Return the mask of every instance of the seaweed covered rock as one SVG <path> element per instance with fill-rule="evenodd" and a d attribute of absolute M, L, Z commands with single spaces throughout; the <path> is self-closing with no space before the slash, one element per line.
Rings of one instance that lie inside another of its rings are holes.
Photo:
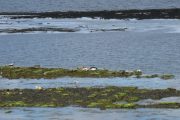
<path fill-rule="evenodd" d="M 13 79 L 25 78 L 26 79 L 38 79 L 42 78 L 51 79 L 62 77 L 67 77 L 65 76 L 72 77 L 87 77 L 96 78 L 115 77 L 131 77 L 135 76 L 138 78 L 153 78 L 158 77 L 162 79 L 173 79 L 174 77 L 174 75 L 168 74 L 160 75 L 154 74 L 156 75 L 143 75 L 142 71 L 140 70 L 128 71 L 124 70 L 114 71 L 102 69 L 98 69 L 94 67 L 89 68 L 88 70 L 80 69 L 72 69 L 54 68 L 43 68 L 39 66 L 29 67 L 24 67 L 6 66 L 1 66 L 0 69 L 0 76 L 4 78 Z"/>
<path fill-rule="evenodd" d="M 180 91 L 176 90 L 164 89 L 160 90 L 160 89 L 153 90 L 145 89 L 139 89 L 136 87 L 118 87 L 110 86 L 112 87 L 98 88 L 89 87 L 87 88 L 60 88 L 38 89 L 16 89 L 8 90 L 10 89 L 0 90 L 0 107 L 53 107 L 72 106 L 76 106 L 93 108 L 108 109 L 119 109 L 124 108 L 129 109 L 143 107 L 152 107 L 157 108 L 155 107 L 174 108 L 174 107 L 178 108 L 179 104 L 177 103 L 165 103 L 154 105 L 147 105 L 145 106 L 136 104 L 141 100 L 148 99 L 161 99 L 165 97 L 180 96 Z"/>

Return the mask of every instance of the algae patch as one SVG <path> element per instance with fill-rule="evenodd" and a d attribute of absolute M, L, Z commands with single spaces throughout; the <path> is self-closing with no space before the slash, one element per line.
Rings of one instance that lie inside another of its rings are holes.
<path fill-rule="evenodd" d="M 1 66 L 0 69 L 0 76 L 4 78 L 13 79 L 18 79 L 22 78 L 27 79 L 41 79 L 39 78 L 51 79 L 63 77 L 69 76 L 67 77 L 85 77 L 98 78 L 117 77 L 134 77 L 134 76 L 138 78 L 154 78 L 169 79 L 173 79 L 174 77 L 174 75 L 168 74 L 160 75 L 154 74 L 156 75 L 143 75 L 142 71 L 140 70 L 128 71 L 124 70 L 114 71 L 103 69 L 88 69 L 87 67 L 87 70 L 81 69 L 73 69 L 55 68 L 49 68 L 33 67 L 24 67 L 6 66 Z"/>
<path fill-rule="evenodd" d="M 38 89 L 14 89 L 10 90 L 8 89 L 2 90 L 0 90 L 0 107 L 53 107 L 72 106 L 76 106 L 93 108 L 108 109 L 119 109 L 124 108 L 129 109 L 143 107 L 152 107 L 157 108 L 155 107 L 170 108 L 178 108 L 179 104 L 175 103 L 163 103 L 156 105 L 146 105 L 148 106 L 139 105 L 135 102 L 145 99 L 157 99 L 157 100 L 162 98 L 176 96 L 180 96 L 180 91 L 179 91 L 175 89 L 158 89 L 154 90 L 144 89 L 139 89 L 136 87 L 120 87 L 108 86 L 110 87 L 100 88 L 89 87 L 87 88 L 53 88 L 37 90 Z"/>

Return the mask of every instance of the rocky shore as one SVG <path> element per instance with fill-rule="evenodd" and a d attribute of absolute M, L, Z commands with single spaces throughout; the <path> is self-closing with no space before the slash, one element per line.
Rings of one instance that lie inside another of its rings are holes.
<path fill-rule="evenodd" d="M 43 68 L 39 66 L 29 67 L 24 67 L 6 66 L 1 66 L 0 69 L 0 76 L 4 78 L 13 79 L 18 79 L 22 78 L 29 79 L 38 79 L 42 78 L 51 79 L 63 77 L 69 76 L 67 77 L 81 77 L 98 78 L 117 77 L 127 77 L 146 78 L 159 78 L 167 80 L 168 79 L 173 79 L 175 76 L 171 74 L 165 74 L 161 75 L 157 74 L 150 75 L 142 74 L 144 73 L 140 70 L 136 70 L 130 71 L 124 70 L 114 71 L 103 69 L 90 69 L 86 68 L 80 69 L 82 68 L 73 69 L 55 68 Z"/>
<path fill-rule="evenodd" d="M 76 106 L 92 108 L 109 109 L 134 108 L 180 108 L 180 103 L 172 102 L 164 102 L 156 104 L 142 105 L 137 104 L 138 101 L 145 99 L 153 99 L 157 100 L 162 98 L 176 96 L 180 96 L 180 91 L 172 88 L 164 89 L 158 89 L 154 90 L 146 89 L 139 89 L 136 87 L 118 87 L 108 86 L 110 87 L 100 88 L 87 87 L 85 88 L 53 88 L 45 89 L 41 88 L 33 89 L 14 89 L 10 90 L 8 89 L 0 90 L 0 107 L 57 107 Z"/>

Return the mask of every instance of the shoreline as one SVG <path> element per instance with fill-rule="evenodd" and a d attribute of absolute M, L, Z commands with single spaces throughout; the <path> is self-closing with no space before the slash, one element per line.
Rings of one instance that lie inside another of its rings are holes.
<path fill-rule="evenodd" d="M 49 12 L 1 12 L 0 15 L 6 15 L 10 16 L 11 19 L 18 19 L 29 18 L 27 19 L 34 18 L 78 18 L 85 17 L 96 18 L 98 17 L 104 19 L 134 19 L 132 18 L 141 19 L 180 19 L 180 8 L 172 8 L 168 9 L 137 9 L 123 10 L 119 10 L 105 11 L 107 10 L 101 11 L 71 11 L 63 12 L 59 11 Z"/>

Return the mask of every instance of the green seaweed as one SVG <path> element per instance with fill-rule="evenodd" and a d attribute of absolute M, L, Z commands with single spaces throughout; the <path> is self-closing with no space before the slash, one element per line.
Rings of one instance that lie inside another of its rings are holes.
<path fill-rule="evenodd" d="M 0 102 L 0 107 L 24 107 L 29 105 L 27 104 L 22 101 L 9 101 L 5 102 Z"/>
<path fill-rule="evenodd" d="M 118 93 L 114 95 L 113 98 L 114 98 L 118 101 L 119 100 L 123 100 L 124 97 L 128 95 L 125 93 Z"/>
<path fill-rule="evenodd" d="M 165 75 L 161 75 L 160 78 L 166 80 L 172 79 L 176 77 L 175 76 L 171 74 L 163 74 Z"/>
<path fill-rule="evenodd" d="M 177 105 L 177 103 L 175 102 L 161 102 L 158 104 L 163 105 Z"/>
<path fill-rule="evenodd" d="M 115 106 L 115 108 L 128 108 L 128 109 L 132 108 L 136 108 L 136 104 L 132 103 L 129 103 L 125 104 L 114 104 Z"/>
<path fill-rule="evenodd" d="M 91 94 L 87 97 L 90 98 L 94 98 L 98 95 L 95 93 Z"/>
<path fill-rule="evenodd" d="M 93 77 L 97 78 L 112 77 L 130 77 L 135 76 L 139 78 L 145 77 L 146 78 L 152 78 L 159 77 L 162 79 L 170 79 L 174 78 L 174 75 L 168 74 L 160 75 L 154 74 L 156 75 L 149 75 L 143 76 L 143 74 L 140 70 L 128 71 L 123 70 L 115 71 L 106 70 L 102 69 L 94 70 L 95 71 L 89 70 L 85 71 L 85 70 L 78 69 L 74 69 L 70 70 L 71 69 L 55 68 L 50 68 L 32 67 L 24 67 L 6 66 L 0 66 L 0 76 L 4 77 L 2 78 L 15 79 L 23 78 L 30 79 L 39 79 L 41 78 L 52 79 L 56 78 L 69 76 L 70 77 Z"/>
<path fill-rule="evenodd" d="M 92 102 L 91 103 L 87 105 L 87 107 L 92 108 L 97 108 L 101 106 L 102 104 L 103 103 Z"/>
<path fill-rule="evenodd" d="M 58 107 L 75 105 L 77 106 L 94 108 L 107 109 L 133 108 L 144 107 L 152 107 L 157 108 L 155 107 L 164 108 L 177 108 L 180 104 L 176 103 L 162 103 L 157 105 L 145 106 L 136 105 L 135 103 L 140 100 L 145 99 L 161 99 L 165 97 L 178 96 L 180 96 L 180 91 L 175 89 L 167 88 L 169 89 L 159 89 L 155 90 L 143 89 L 139 89 L 136 87 L 120 87 L 108 86 L 110 87 L 100 88 L 95 88 L 91 87 L 85 88 L 52 88 L 39 90 L 33 89 L 16 89 L 8 90 L 10 89 L 0 90 L 0 107 Z"/>
<path fill-rule="evenodd" d="M 140 76 L 143 78 L 158 78 L 160 76 L 158 74 L 154 74 L 152 75 L 148 75 Z"/>
<path fill-rule="evenodd" d="M 139 98 L 135 96 L 136 97 L 130 97 L 126 100 L 129 102 L 135 102 L 139 101 Z"/>

